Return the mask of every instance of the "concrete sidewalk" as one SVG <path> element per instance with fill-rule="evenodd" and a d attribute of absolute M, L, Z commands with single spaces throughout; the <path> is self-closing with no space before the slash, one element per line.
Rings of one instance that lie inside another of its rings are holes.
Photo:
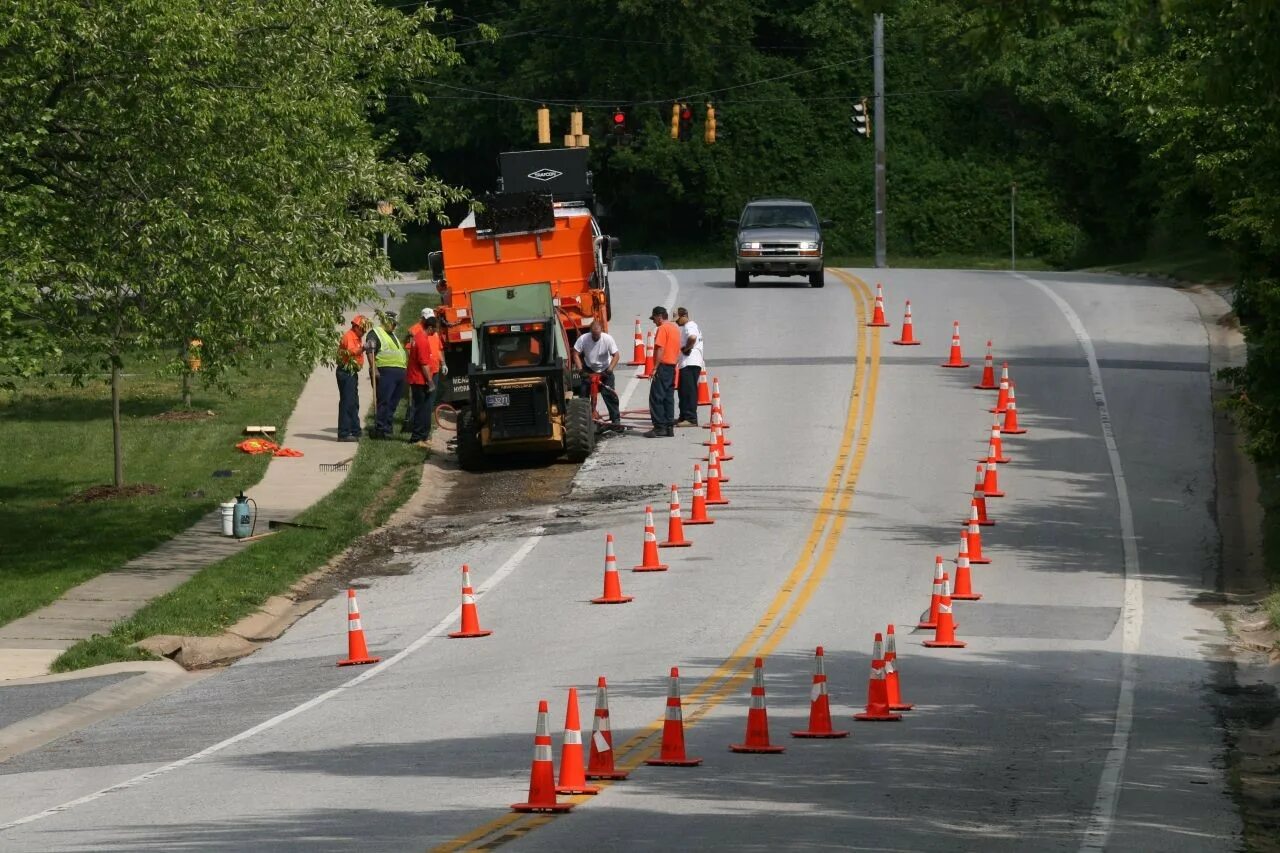
<path fill-rule="evenodd" d="M 81 639 L 108 633 L 114 624 L 136 612 L 150 600 L 179 586 L 200 570 L 241 550 L 246 544 L 222 535 L 220 511 L 216 510 L 173 539 L 122 566 L 71 589 L 50 605 L 0 627 L 0 681 L 46 675 L 53 660 Z M 283 446 L 302 451 L 303 457 L 273 457 L 261 482 L 246 491 L 259 507 L 256 532 L 266 533 L 269 520 L 288 521 L 335 489 L 345 478 L 347 470 L 324 472 L 320 466 L 348 461 L 356 455 L 357 443 L 337 443 L 337 391 L 333 367 L 321 365 L 311 373 L 289 418 L 284 435 L 275 438 Z M 372 404 L 372 394 L 362 382 L 361 400 L 364 411 Z M 372 314 L 373 306 L 361 306 L 360 312 Z M 220 499 L 229 500 L 235 496 L 229 493 Z"/>

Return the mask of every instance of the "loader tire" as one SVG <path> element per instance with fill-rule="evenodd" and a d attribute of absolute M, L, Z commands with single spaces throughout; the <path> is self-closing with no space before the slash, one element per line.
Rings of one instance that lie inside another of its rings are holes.
<path fill-rule="evenodd" d="M 589 399 L 576 397 L 569 400 L 566 408 L 565 429 L 565 452 L 570 462 L 579 463 L 585 461 L 594 449 L 595 441 L 595 424 L 592 416 L 591 405 Z"/>
<path fill-rule="evenodd" d="M 457 422 L 457 436 L 456 449 L 459 465 L 463 470 L 471 472 L 483 470 L 486 466 L 486 458 L 483 452 L 479 433 L 473 412 L 468 408 L 462 410 L 459 414 Z"/>

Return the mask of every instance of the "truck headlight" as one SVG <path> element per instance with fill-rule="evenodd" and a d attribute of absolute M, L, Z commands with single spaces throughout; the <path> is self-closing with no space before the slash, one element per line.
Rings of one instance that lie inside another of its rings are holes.
<path fill-rule="evenodd" d="M 740 244 L 740 249 L 745 250 L 754 250 L 759 251 L 762 247 L 762 243 L 755 241 L 748 242 L 744 242 Z"/>
<path fill-rule="evenodd" d="M 818 243 L 813 241 L 803 241 L 798 244 L 799 251 L 816 251 L 818 248 Z"/>

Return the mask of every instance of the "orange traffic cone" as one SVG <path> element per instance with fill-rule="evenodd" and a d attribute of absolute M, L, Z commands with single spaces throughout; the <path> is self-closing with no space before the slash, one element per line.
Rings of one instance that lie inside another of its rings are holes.
<path fill-rule="evenodd" d="M 463 564 L 462 569 L 463 577 L 462 586 L 461 625 L 459 631 L 448 634 L 449 638 L 471 638 L 489 636 L 493 632 L 489 630 L 482 630 L 479 625 L 478 614 L 469 572 L 469 565 Z"/>
<path fill-rule="evenodd" d="M 365 636 L 358 607 L 355 590 L 350 588 L 347 592 L 348 606 L 348 656 L 336 664 L 340 666 L 346 666 L 370 664 L 380 661 L 380 657 L 370 656 L 367 648 Z"/>
<path fill-rule="evenodd" d="M 725 412 L 719 384 L 718 377 L 713 377 L 712 382 L 712 393 L 713 409 L 719 409 L 721 426 L 722 430 L 728 430 L 730 426 Z M 706 426 L 709 428 L 710 424 Z"/>
<path fill-rule="evenodd" d="M 718 406 L 712 409 L 709 427 L 711 431 L 711 435 L 708 441 L 702 442 L 702 445 L 706 447 L 721 446 L 730 446 L 733 442 L 728 440 L 723 437 L 723 432 L 724 426 L 722 409 Z M 722 459 L 726 458 L 722 452 Z"/>
<path fill-rule="evenodd" d="M 642 572 L 665 571 L 669 568 L 666 564 L 661 564 L 659 556 L 652 507 L 646 505 L 645 512 L 645 520 L 643 550 L 642 555 L 642 563 L 633 568 L 632 572 Z"/>
<path fill-rule="evenodd" d="M 824 651 L 822 646 L 817 646 L 815 653 L 814 672 L 811 693 L 811 707 L 808 728 L 800 731 L 792 731 L 791 736 L 799 738 L 821 738 L 830 739 L 847 737 L 850 732 L 833 730 L 826 676 L 824 668 Z"/>
<path fill-rule="evenodd" d="M 655 365 L 654 360 L 653 337 L 652 331 L 648 331 L 645 337 L 645 357 L 641 371 L 637 374 L 637 378 L 644 379 L 649 379 L 653 376 Z"/>
<path fill-rule="evenodd" d="M 956 640 L 955 635 L 956 626 L 954 622 L 950 584 L 948 580 L 944 580 L 942 597 L 939 604 L 938 620 L 934 639 L 924 641 L 923 645 L 932 648 L 965 648 L 966 643 Z"/>
<path fill-rule="evenodd" d="M 1016 435 L 1025 434 L 1027 430 L 1019 426 L 1017 417 L 1016 394 L 1016 388 L 1012 383 L 1010 384 L 1008 405 L 1005 414 L 1005 420 L 1000 432 L 1003 434 L 1009 434 Z"/>
<path fill-rule="evenodd" d="M 711 396 L 711 412 L 707 423 L 699 425 L 704 429 L 711 430 L 714 419 L 718 416 L 723 420 L 723 414 L 720 399 L 718 392 L 713 392 Z"/>
<path fill-rule="evenodd" d="M 703 525 L 712 524 L 716 521 L 708 516 L 706 508 L 706 501 L 700 465 L 694 464 L 694 473 L 693 497 L 690 518 L 684 521 L 685 524 L 694 525 Z"/>
<path fill-rule="evenodd" d="M 983 390 L 997 390 L 1000 386 L 995 382 L 992 348 L 992 341 L 988 340 L 982 376 L 979 384 L 972 386 L 976 389 Z"/>
<path fill-rule="evenodd" d="M 590 601 L 594 604 L 617 604 L 631 602 L 634 598 L 622 594 L 615 556 L 613 535 L 610 533 L 606 535 L 606 546 L 603 595 Z"/>
<path fill-rule="evenodd" d="M 985 499 L 1005 497 L 1005 493 L 999 489 L 998 482 L 998 472 L 996 463 L 990 459 L 990 454 L 985 466 L 985 476 L 983 482 L 983 492 Z"/>
<path fill-rule="evenodd" d="M 727 505 L 731 502 L 722 496 L 720 485 L 727 480 L 721 476 L 721 472 L 718 453 L 713 448 L 709 455 L 706 503 L 708 506 L 715 505 Z"/>
<path fill-rule="evenodd" d="M 701 369 L 699 377 L 697 391 L 697 404 L 699 407 L 706 406 L 710 406 L 712 402 L 709 389 L 706 369 Z"/>
<path fill-rule="evenodd" d="M 983 565 L 990 564 L 991 560 L 983 555 L 982 549 L 980 528 L 975 507 L 971 506 L 971 513 L 965 534 L 962 538 L 966 540 L 969 563 L 976 565 Z"/>
<path fill-rule="evenodd" d="M 743 743 L 729 745 L 730 751 L 740 753 L 775 754 L 785 752 L 785 747 L 770 744 L 763 674 L 763 658 L 756 657 L 754 663 L 754 672 L 745 738 Z"/>
<path fill-rule="evenodd" d="M 985 466 L 982 462 L 976 466 L 975 485 L 971 505 L 976 507 L 978 511 L 979 524 L 983 526 L 993 526 L 997 523 L 989 517 L 988 513 L 984 488 L 985 476 Z"/>
<path fill-rule="evenodd" d="M 967 547 L 968 538 L 966 530 L 962 529 L 960 543 L 960 550 L 957 557 L 956 580 L 955 588 L 951 595 L 952 600 L 980 600 L 982 596 L 974 592 L 972 588 L 971 570 Z"/>
<path fill-rule="evenodd" d="M 866 324 L 870 327 L 887 327 L 890 325 L 885 318 L 883 289 L 881 283 L 877 282 L 876 287 L 876 295 L 874 300 L 873 315 L 871 321 Z"/>
<path fill-rule="evenodd" d="M 667 539 L 659 543 L 659 547 L 689 547 L 694 543 L 684 538 L 678 489 L 673 483 L 670 488 L 669 527 Z"/>
<path fill-rule="evenodd" d="M 1011 386 L 1008 363 L 1004 362 L 1002 365 L 1001 378 L 998 386 L 999 390 L 997 401 L 995 405 L 988 411 L 998 414 L 1004 414 L 1007 405 L 1009 390 Z"/>
<path fill-rule="evenodd" d="M 920 341 L 914 339 L 911 300 L 906 300 L 904 319 L 900 338 L 891 342 L 896 345 L 920 345 Z"/>
<path fill-rule="evenodd" d="M 953 332 L 951 340 L 950 353 L 948 361 L 941 364 L 942 367 L 951 368 L 966 368 L 970 365 L 962 359 L 959 326 L 959 321 L 953 321 Z"/>
<path fill-rule="evenodd" d="M 607 684 L 604 675 L 598 678 L 592 738 L 586 774 L 586 779 L 594 780 L 599 779 L 622 780 L 627 778 L 628 772 L 615 769 L 608 703 Z"/>
<path fill-rule="evenodd" d="M 585 765 L 579 714 L 578 696 L 576 687 L 570 687 L 568 695 L 568 700 L 562 745 L 560 774 L 555 793 L 572 795 L 583 794 L 597 794 L 600 789 L 587 783 L 585 775 Z"/>
<path fill-rule="evenodd" d="M 556 798 L 554 768 L 552 753 L 552 742 L 548 725 L 548 704 L 546 700 L 539 700 L 534 755 L 531 769 L 528 801 L 511 805 L 512 810 L 518 812 L 567 812 L 573 808 L 573 803 L 559 803 Z"/>
<path fill-rule="evenodd" d="M 990 431 L 989 444 L 989 454 L 994 452 L 994 456 L 989 455 L 986 459 L 979 460 L 985 462 L 990 459 L 998 464 L 1004 464 L 1010 462 L 1012 459 L 1004 454 L 999 421 L 999 416 L 996 414 L 995 419 Z"/>
<path fill-rule="evenodd" d="M 628 366 L 643 366 L 645 363 L 645 355 L 646 353 L 642 328 L 641 320 L 638 316 L 635 320 L 633 357 Z"/>
<path fill-rule="evenodd" d="M 935 556 L 935 569 L 932 584 L 932 592 L 929 606 L 926 616 L 918 623 L 917 628 L 926 629 L 936 628 L 938 609 L 941 598 L 943 580 L 946 576 L 943 569 L 943 558 L 940 554 Z"/>
<path fill-rule="evenodd" d="M 735 458 L 727 449 L 731 442 L 725 440 L 718 413 L 713 415 L 715 422 L 712 426 L 711 440 L 701 443 L 710 449 L 708 453 L 715 452 L 721 462 L 729 461 Z M 710 462 L 710 454 L 705 460 Z"/>
<path fill-rule="evenodd" d="M 886 675 L 885 679 L 889 710 L 894 711 L 908 711 L 914 708 L 914 704 L 902 702 L 899 675 L 896 664 L 897 659 L 895 626 L 889 623 L 885 637 L 885 643 L 884 658 Z"/>
<path fill-rule="evenodd" d="M 886 679 L 885 663 L 883 659 L 883 639 L 881 633 L 876 633 L 873 648 L 873 656 L 868 686 L 868 698 L 864 712 L 854 715 L 853 719 L 860 721 L 901 721 L 902 715 L 892 712 L 889 707 Z"/>
<path fill-rule="evenodd" d="M 685 748 L 678 668 L 672 667 L 670 671 L 669 689 L 667 699 L 660 755 L 656 758 L 646 759 L 645 764 L 657 766 L 695 766 L 702 763 L 702 758 L 688 758 Z"/>

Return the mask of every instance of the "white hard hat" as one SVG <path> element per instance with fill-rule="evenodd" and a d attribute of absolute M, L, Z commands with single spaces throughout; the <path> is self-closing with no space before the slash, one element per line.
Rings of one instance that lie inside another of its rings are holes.
<path fill-rule="evenodd" d="M 421 312 L 421 318 L 424 320 L 434 317 L 435 315 L 434 309 L 430 307 L 424 307 Z"/>

